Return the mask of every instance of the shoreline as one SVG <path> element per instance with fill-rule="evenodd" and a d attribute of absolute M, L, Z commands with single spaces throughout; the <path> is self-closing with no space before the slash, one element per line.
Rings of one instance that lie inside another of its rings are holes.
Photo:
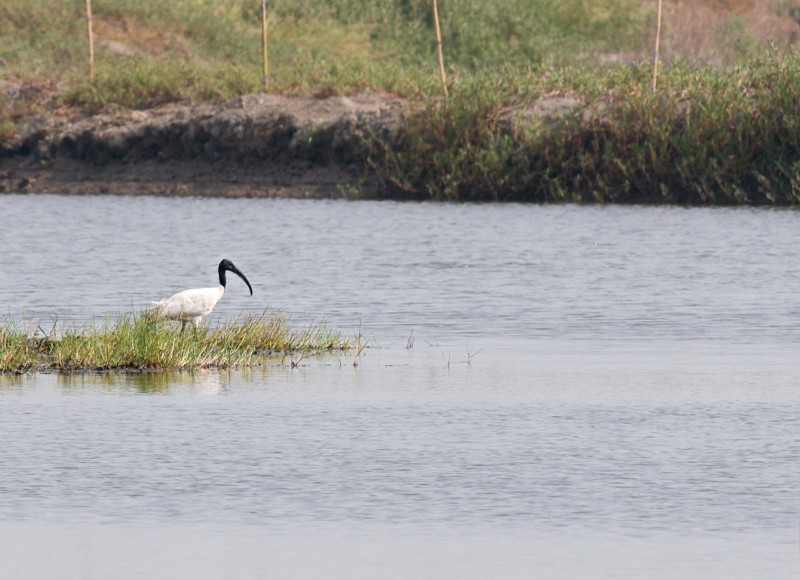
<path fill-rule="evenodd" d="M 36 193 L 192 196 L 316 198 L 372 197 L 376 193 L 376 179 L 364 172 L 369 138 L 389 136 L 401 126 L 407 106 L 407 100 L 381 93 L 365 91 L 349 97 L 291 97 L 262 94 L 249 95 L 218 105 L 170 104 L 148 110 L 96 115 L 73 120 L 56 117 L 30 119 L 12 140 L 0 145 L 0 193 Z"/>
<path fill-rule="evenodd" d="M 0 143 L 0 193 L 31 193 L 274 198 L 424 200 L 434 201 L 792 207 L 800 204 L 800 174 L 797 162 L 797 117 L 784 115 L 800 90 L 793 72 L 800 62 L 765 59 L 751 69 L 696 77 L 691 69 L 676 69 L 658 97 L 622 70 L 615 91 L 592 95 L 562 90 L 517 95 L 474 89 L 450 99 L 409 99 L 371 90 L 348 96 L 290 96 L 255 93 L 214 105 L 173 103 L 146 110 L 132 110 L 69 118 L 64 112 L 30 118 L 13 135 Z"/>

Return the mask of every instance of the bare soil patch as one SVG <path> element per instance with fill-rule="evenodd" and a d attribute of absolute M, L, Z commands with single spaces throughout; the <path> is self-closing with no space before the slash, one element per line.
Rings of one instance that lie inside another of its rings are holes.
<path fill-rule="evenodd" d="M 682 58 L 702 63 L 723 64 L 748 44 L 758 47 L 773 45 L 781 49 L 793 47 L 800 43 L 800 3 L 789 0 L 665 0 L 663 6 L 663 22 L 662 53 L 666 61 Z M 647 6 L 654 11 L 657 3 L 651 0 Z"/>
<path fill-rule="evenodd" d="M 363 171 L 367 137 L 388 134 L 402 123 L 405 100 L 378 92 L 364 92 L 350 97 L 291 97 L 261 94 L 252 95 L 219 105 L 168 105 L 145 111 L 134 111 L 111 115 L 99 115 L 73 121 L 57 117 L 31 120 L 15 138 L 0 146 L 0 192 L 37 192 L 252 196 L 339 197 L 355 186 L 368 196 L 374 187 Z"/>

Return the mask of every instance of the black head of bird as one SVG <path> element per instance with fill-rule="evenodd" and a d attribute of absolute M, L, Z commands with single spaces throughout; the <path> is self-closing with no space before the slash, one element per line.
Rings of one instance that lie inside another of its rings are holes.
<path fill-rule="evenodd" d="M 240 277 L 247 285 L 250 291 L 250 295 L 253 295 L 252 287 L 245 275 L 228 259 L 223 259 L 219 264 L 218 268 L 219 280 L 220 285 L 224 287 L 226 286 L 226 271 L 230 271 Z"/>

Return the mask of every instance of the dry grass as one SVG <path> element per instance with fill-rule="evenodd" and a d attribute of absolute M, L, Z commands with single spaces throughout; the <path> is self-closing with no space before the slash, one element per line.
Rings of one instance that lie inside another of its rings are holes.
<path fill-rule="evenodd" d="M 800 40 L 800 26 L 791 15 L 791 10 L 800 8 L 800 3 L 792 0 L 694 0 L 689 2 L 682 0 L 666 0 L 664 4 L 664 35 L 662 43 L 662 55 L 666 61 L 682 58 L 701 63 L 720 65 L 727 64 L 745 54 L 771 45 L 783 49 L 797 45 Z"/>
<path fill-rule="evenodd" d="M 157 59 L 167 56 L 171 58 L 188 59 L 190 55 L 189 42 L 179 31 L 146 23 L 134 16 L 99 16 L 94 18 L 94 32 L 99 46 L 122 57 L 144 56 Z"/>

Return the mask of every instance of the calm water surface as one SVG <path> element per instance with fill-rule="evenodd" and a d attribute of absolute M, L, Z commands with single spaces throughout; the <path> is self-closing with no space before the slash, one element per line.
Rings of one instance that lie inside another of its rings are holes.
<path fill-rule="evenodd" d="M 405 204 L 309 201 L 32 196 L 2 196 L 0 306 L 13 322 L 114 318 L 182 288 L 215 284 L 215 265 L 223 256 L 235 261 L 255 287 L 253 298 L 235 277 L 215 312 L 217 319 L 266 310 L 287 311 L 298 324 L 321 319 L 349 334 L 362 327 L 372 344 L 355 368 L 351 355 L 305 360 L 296 370 L 276 362 L 247 372 L 0 377 L 0 560 L 8 578 L 193 578 L 796 578 L 800 572 L 800 362 L 800 245 L 800 213 L 787 211 Z"/>

